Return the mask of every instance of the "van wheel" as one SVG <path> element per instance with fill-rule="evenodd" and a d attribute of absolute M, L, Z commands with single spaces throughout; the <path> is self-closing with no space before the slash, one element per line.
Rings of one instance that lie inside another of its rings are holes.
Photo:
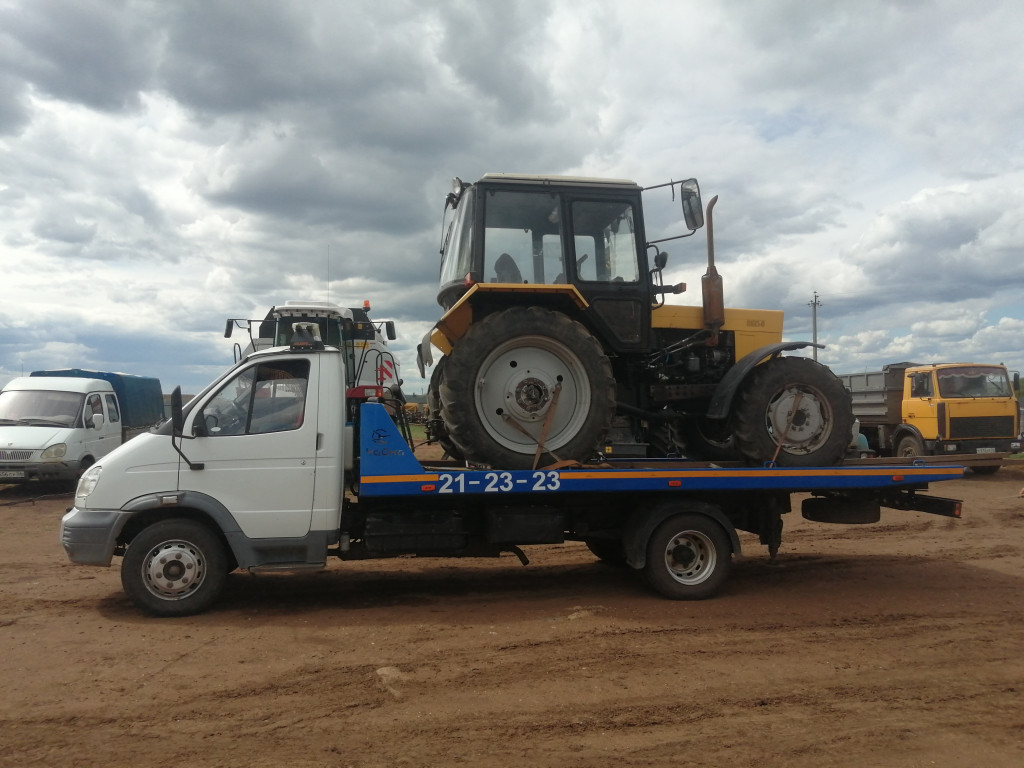
<path fill-rule="evenodd" d="M 488 316 L 471 326 L 450 352 L 439 388 L 442 415 L 452 441 L 467 460 L 504 469 L 531 469 L 540 440 L 546 450 L 542 457 L 582 461 L 595 456 L 610 427 L 615 408 L 615 385 L 609 360 L 594 337 L 583 326 L 562 313 L 536 307 L 515 307 Z"/>
<path fill-rule="evenodd" d="M 151 615 L 164 617 L 192 615 L 206 610 L 220 594 L 226 582 L 228 561 L 224 545 L 208 527 L 192 520 L 172 519 L 156 523 L 144 529 L 131 542 L 122 561 L 121 580 L 125 593 L 139 609 Z"/>
<path fill-rule="evenodd" d="M 656 528 L 648 543 L 644 573 L 649 584 L 663 596 L 676 600 L 694 600 L 705 599 L 715 594 L 727 579 L 731 566 L 732 553 L 729 538 L 720 525 L 711 518 L 698 514 L 678 514 L 667 519 Z"/>
<path fill-rule="evenodd" d="M 853 417 L 851 397 L 841 381 L 826 367 L 809 358 L 793 357 L 778 357 L 756 366 L 743 386 L 733 413 L 737 445 L 744 458 L 756 464 L 774 460 L 780 466 L 828 466 L 842 462 L 852 438 Z"/>

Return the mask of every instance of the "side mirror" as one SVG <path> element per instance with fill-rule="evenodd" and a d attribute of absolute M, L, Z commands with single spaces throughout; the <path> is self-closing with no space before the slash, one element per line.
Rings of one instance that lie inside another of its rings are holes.
<path fill-rule="evenodd" d="M 704 218 L 699 187 L 697 180 L 692 178 L 680 183 L 681 204 L 685 221 L 688 229 L 693 230 L 701 228 L 704 223 Z"/>
<path fill-rule="evenodd" d="M 175 437 L 182 438 L 184 421 L 181 391 L 180 385 L 173 390 L 170 397 L 171 405 L 171 411 L 172 433 Z"/>
<path fill-rule="evenodd" d="M 1015 391 L 1019 391 L 1020 387 L 1020 373 L 1016 371 L 1013 375 L 1013 387 Z"/>
<path fill-rule="evenodd" d="M 388 340 L 396 340 L 396 334 L 394 321 L 385 321 L 385 328 L 386 336 Z"/>
<path fill-rule="evenodd" d="M 94 413 L 91 418 L 91 424 L 92 428 L 99 430 L 103 425 L 104 421 L 102 414 L 96 414 Z"/>
<path fill-rule="evenodd" d="M 659 251 L 655 257 L 655 269 L 659 271 L 663 270 L 667 264 L 668 257 L 667 253 L 663 251 Z"/>
<path fill-rule="evenodd" d="M 231 319 L 227 319 L 226 323 L 224 335 L 225 338 L 231 338 L 234 326 L 234 321 Z"/>

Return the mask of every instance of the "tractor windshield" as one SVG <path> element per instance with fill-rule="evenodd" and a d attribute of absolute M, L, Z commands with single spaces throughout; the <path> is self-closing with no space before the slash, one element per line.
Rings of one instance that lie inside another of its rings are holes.
<path fill-rule="evenodd" d="M 454 283 L 461 283 L 472 270 L 472 233 L 475 190 L 470 188 L 465 190 L 458 204 L 455 215 L 446 234 L 443 248 L 440 275 L 440 284 L 442 288 Z"/>

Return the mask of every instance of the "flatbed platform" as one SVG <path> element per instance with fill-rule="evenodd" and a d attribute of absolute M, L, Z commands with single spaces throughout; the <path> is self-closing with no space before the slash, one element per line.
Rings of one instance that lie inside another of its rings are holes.
<path fill-rule="evenodd" d="M 452 465 L 425 465 L 418 460 L 382 406 L 363 405 L 360 457 L 360 495 L 368 497 L 394 497 L 490 494 L 510 494 L 681 491 L 779 491 L 800 492 L 923 488 L 929 483 L 962 477 L 966 469 L 960 465 L 927 462 L 893 463 L 893 459 L 866 459 L 840 466 L 822 467 L 755 467 L 669 459 L 607 461 L 600 464 L 551 467 L 525 470 L 474 469 Z"/>

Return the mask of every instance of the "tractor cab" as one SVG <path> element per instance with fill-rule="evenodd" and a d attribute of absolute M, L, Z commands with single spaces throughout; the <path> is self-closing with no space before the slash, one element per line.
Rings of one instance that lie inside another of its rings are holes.
<path fill-rule="evenodd" d="M 440 329 L 457 336 L 462 327 L 510 306 L 535 305 L 564 311 L 583 322 L 616 353 L 648 349 L 650 341 L 651 309 L 659 304 L 662 258 L 648 262 L 648 252 L 657 248 L 645 239 L 640 185 L 628 180 L 502 174 L 487 174 L 474 185 L 455 180 L 445 208 L 455 212 L 444 233 L 438 302 L 450 315 Z M 679 186 L 689 234 L 702 225 L 700 195 L 696 180 L 671 183 Z M 471 321 L 458 316 L 472 312 Z"/>

